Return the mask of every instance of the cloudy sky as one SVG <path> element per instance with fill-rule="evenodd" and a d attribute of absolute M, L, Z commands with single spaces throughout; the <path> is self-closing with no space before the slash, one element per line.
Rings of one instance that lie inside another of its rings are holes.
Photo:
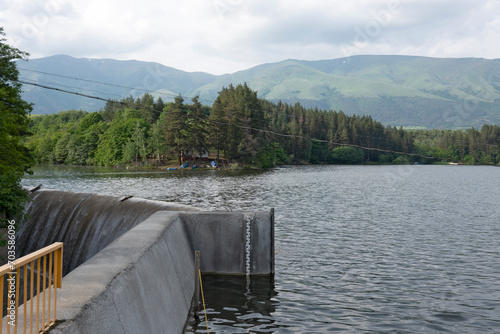
<path fill-rule="evenodd" d="M 31 54 L 31 59 L 58 54 L 67 54 L 75 57 L 129 59 L 152 61 L 187 71 L 202 71 L 215 74 L 230 73 L 264 63 L 275 62 L 291 58 L 310 60 L 340 58 L 360 54 L 390 54 L 441 57 L 467 57 L 500 58 L 500 0 L 351 0 L 345 1 L 323 0 L 142 0 L 0 0 L 0 26 L 4 27 L 9 43 Z"/>

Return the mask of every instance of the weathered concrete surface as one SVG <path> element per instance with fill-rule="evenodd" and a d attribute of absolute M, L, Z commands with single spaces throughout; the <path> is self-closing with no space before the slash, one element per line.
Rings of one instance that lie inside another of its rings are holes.
<path fill-rule="evenodd" d="M 250 255 L 250 265 L 248 275 L 265 275 L 274 274 L 273 227 L 271 223 L 272 217 L 270 212 L 193 212 L 181 214 L 191 241 L 191 248 L 201 251 L 201 269 L 204 273 L 223 274 L 247 274 L 247 254 Z M 246 250 L 248 237 L 250 242 L 250 253 Z M 247 234 L 247 217 L 250 224 L 250 230 Z"/>
<path fill-rule="evenodd" d="M 58 319 L 65 320 L 50 332 L 52 333 L 181 333 L 188 317 L 194 290 L 194 262 L 187 235 L 178 214 L 171 212 L 158 212 L 125 234 L 88 261 L 74 270 L 63 279 L 63 288 L 58 296 Z"/>

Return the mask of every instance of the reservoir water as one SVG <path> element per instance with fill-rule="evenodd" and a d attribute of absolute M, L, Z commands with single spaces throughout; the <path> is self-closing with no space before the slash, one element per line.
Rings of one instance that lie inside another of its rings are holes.
<path fill-rule="evenodd" d="M 210 210 L 268 210 L 274 207 L 276 214 L 276 274 L 274 280 L 267 278 L 251 278 L 203 277 L 210 333 L 322 333 L 334 331 L 352 333 L 500 333 L 500 168 L 472 166 L 421 166 L 315 166 L 284 168 L 275 170 L 223 172 L 211 171 L 136 171 L 101 168 L 71 167 L 36 167 L 34 175 L 26 177 L 22 182 L 26 187 L 43 183 L 44 188 L 131 196 L 182 203 Z M 191 320 L 187 333 L 207 333 L 205 318 Z"/>

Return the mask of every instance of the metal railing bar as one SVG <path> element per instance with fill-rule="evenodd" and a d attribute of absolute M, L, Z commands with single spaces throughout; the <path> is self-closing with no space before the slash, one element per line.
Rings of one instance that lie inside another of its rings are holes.
<path fill-rule="evenodd" d="M 45 317 L 46 311 L 45 313 L 46 297 L 46 289 L 47 267 L 47 257 L 45 254 L 43 257 L 43 279 L 42 304 L 42 324 L 45 324 Z M 42 330 L 44 330 L 44 327 L 42 327 Z"/>
<path fill-rule="evenodd" d="M 48 329 L 57 322 L 57 289 L 62 287 L 62 277 L 63 243 L 55 243 L 49 246 L 0 267 L 0 312 L 3 316 L 4 309 L 3 304 L 4 298 L 7 298 L 7 324 L 6 328 L 7 334 L 14 333 L 39 333 Z M 3 317 L 0 317 L 0 329 L 4 326 Z M 4 289 L 7 283 L 7 296 L 5 296 Z M 16 316 L 19 310 L 21 315 Z M 22 301 L 23 307 L 19 308 Z"/>
<path fill-rule="evenodd" d="M 40 299 L 40 264 L 41 260 L 39 257 L 37 260 L 37 303 L 36 322 L 36 328 L 37 334 L 39 331 L 39 315 L 40 309 L 39 305 Z"/>
<path fill-rule="evenodd" d="M 27 320 L 27 292 L 28 286 L 27 269 L 27 265 L 24 265 L 24 277 L 23 281 L 24 281 L 23 300 L 24 301 L 23 305 L 24 315 L 25 315 L 23 320 L 23 333 L 26 334 Z"/>
<path fill-rule="evenodd" d="M 33 333 L 33 306 L 34 286 L 34 259 L 30 264 L 31 273 L 30 276 L 30 333 Z"/>
<path fill-rule="evenodd" d="M 0 277 L 8 273 L 14 269 L 16 269 L 30 262 L 34 259 L 40 258 L 54 251 L 59 248 L 62 248 L 63 244 L 62 242 L 57 242 L 53 244 L 34 252 L 15 260 L 14 263 L 4 265 L 0 267 Z"/>
<path fill-rule="evenodd" d="M 19 308 L 19 290 L 20 289 L 16 288 L 15 295 L 15 307 L 16 313 Z M 19 287 L 20 273 L 20 268 L 17 268 L 16 271 L 16 287 Z M 15 324 L 14 333 L 17 334 L 18 322 L 18 318 L 16 315 L 15 320 Z"/>
<path fill-rule="evenodd" d="M 53 253 L 50 253 L 49 256 L 49 265 L 48 269 L 49 269 L 48 285 L 47 290 L 48 288 L 48 310 L 47 308 L 48 314 L 47 319 L 47 323 L 50 324 L 51 320 L 51 315 L 50 317 L 51 311 L 51 294 L 52 288 L 51 290 L 52 276 L 53 267 L 52 269 L 53 259 Z"/>

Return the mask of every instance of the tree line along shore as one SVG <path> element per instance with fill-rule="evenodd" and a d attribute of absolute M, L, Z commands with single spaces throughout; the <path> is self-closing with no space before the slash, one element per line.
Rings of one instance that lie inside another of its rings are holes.
<path fill-rule="evenodd" d="M 186 102 L 182 96 L 175 97 L 174 102 L 164 103 L 161 97 L 156 99 L 150 93 L 137 98 L 130 97 L 120 100 L 109 100 L 101 111 L 93 112 L 69 110 L 55 114 L 32 117 L 31 134 L 26 140 L 26 145 L 33 153 L 37 163 L 48 164 L 91 165 L 134 167 L 169 167 L 178 166 L 186 162 L 191 165 L 210 166 L 207 162 L 217 161 L 221 167 L 242 166 L 264 168 L 285 164 L 352 164 L 375 163 L 392 164 L 415 163 L 455 163 L 496 165 L 500 163 L 500 127 L 495 125 L 484 125 L 481 129 L 447 130 L 406 130 L 400 127 L 385 126 L 368 116 L 348 115 L 340 111 L 329 111 L 303 107 L 299 104 L 274 103 L 257 98 L 257 93 L 244 84 L 235 86 L 223 87 L 212 106 L 203 105 L 197 96 Z"/>

